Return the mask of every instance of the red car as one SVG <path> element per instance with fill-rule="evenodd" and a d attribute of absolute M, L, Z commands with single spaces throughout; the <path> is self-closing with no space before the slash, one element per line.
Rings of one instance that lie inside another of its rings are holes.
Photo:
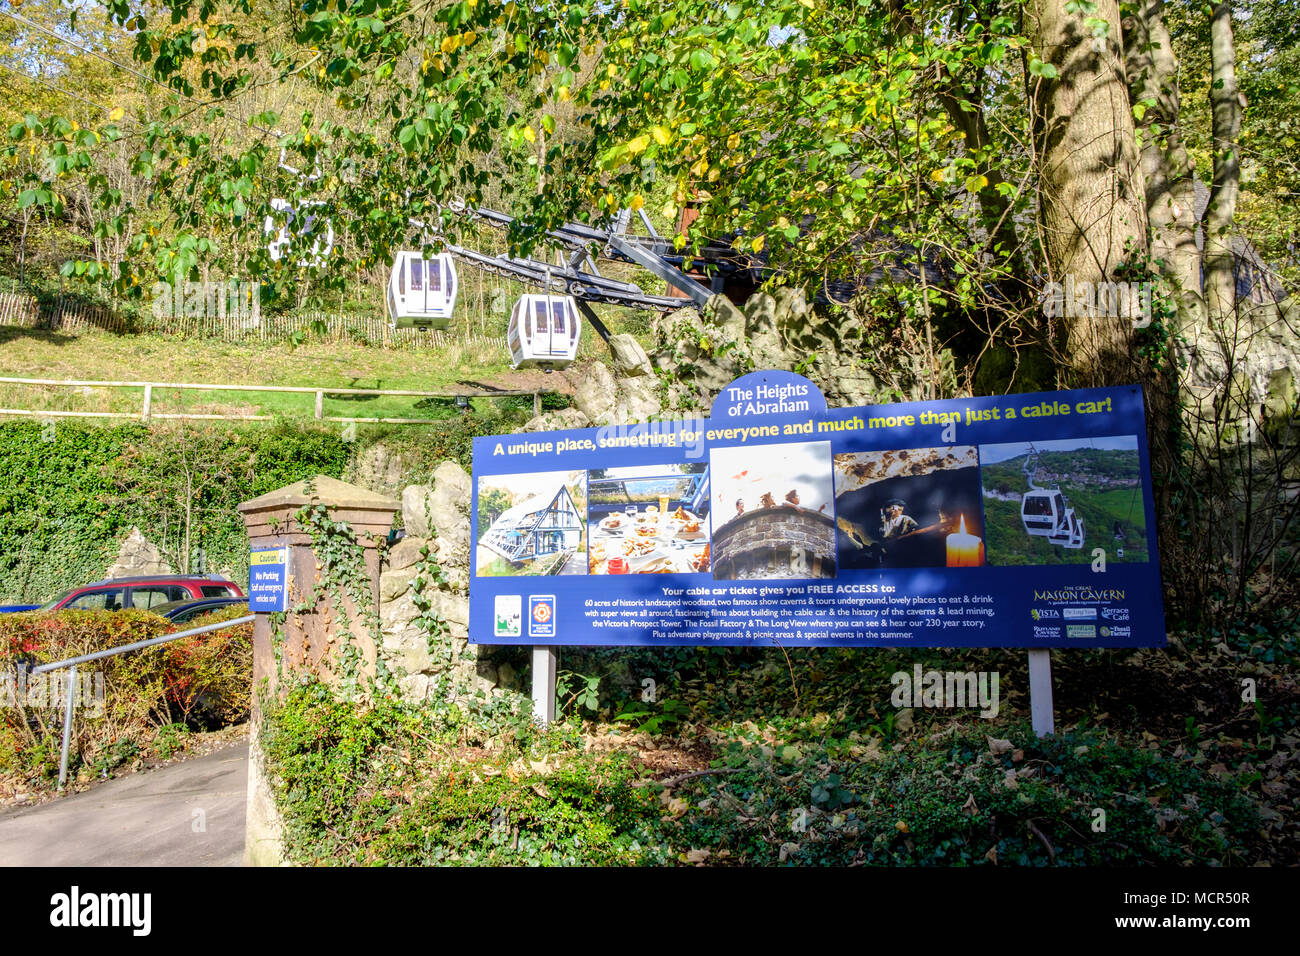
<path fill-rule="evenodd" d="M 172 602 L 214 597 L 243 598 L 243 593 L 236 584 L 223 578 L 189 575 L 153 575 L 115 578 L 84 585 L 65 592 L 53 600 L 41 606 L 41 611 L 64 610 L 96 610 L 149 609 Z"/>

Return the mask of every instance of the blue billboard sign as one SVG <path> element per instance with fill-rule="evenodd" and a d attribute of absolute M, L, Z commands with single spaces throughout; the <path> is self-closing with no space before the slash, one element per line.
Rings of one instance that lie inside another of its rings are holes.
<path fill-rule="evenodd" d="M 707 418 L 479 438 L 474 440 L 470 640 L 479 643 L 634 646 L 673 645 L 1123 647 L 1164 645 L 1165 636 L 1142 391 L 1136 386 L 830 409 L 815 384 L 793 373 L 766 371 L 746 375 L 722 389 Z"/>

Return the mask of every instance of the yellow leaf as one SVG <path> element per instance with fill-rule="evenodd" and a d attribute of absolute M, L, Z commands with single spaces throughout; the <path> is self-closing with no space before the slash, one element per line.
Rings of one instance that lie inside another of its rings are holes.
<path fill-rule="evenodd" d="M 628 207 L 632 212 L 635 212 L 642 208 L 644 204 L 644 198 L 639 194 L 633 196 L 629 202 Z"/>
<path fill-rule="evenodd" d="M 122 119 L 124 115 L 124 109 L 121 107 L 115 107 L 109 114 L 109 120 L 115 122 Z"/>
<path fill-rule="evenodd" d="M 671 141 L 673 137 L 672 132 L 661 126 L 656 126 L 651 129 L 651 133 L 656 142 L 662 146 L 667 146 Z"/>
<path fill-rule="evenodd" d="M 606 73 L 608 77 L 612 78 L 617 75 L 617 67 L 613 64 L 608 64 Z"/>
<path fill-rule="evenodd" d="M 759 236 L 751 241 L 751 250 L 755 253 L 761 252 L 765 245 L 766 237 L 764 236 Z"/>
<path fill-rule="evenodd" d="M 450 53 L 454 51 L 459 44 L 459 38 L 450 36 L 443 39 L 440 46 L 441 52 L 446 53 Z"/>
<path fill-rule="evenodd" d="M 649 144 L 649 137 L 645 135 L 641 135 L 632 140 L 627 144 L 627 148 L 630 154 L 634 155 L 645 150 Z"/>
<path fill-rule="evenodd" d="M 944 179 L 944 171 L 940 169 L 935 169 L 930 175 L 931 180 L 935 182 L 942 182 Z"/>
<path fill-rule="evenodd" d="M 462 34 L 460 38 L 461 45 L 467 47 L 476 42 L 477 35 L 472 29 Z"/>
<path fill-rule="evenodd" d="M 507 17 L 513 17 L 518 8 L 514 0 L 510 0 L 505 6 L 504 11 Z"/>
<path fill-rule="evenodd" d="M 709 167 L 707 159 L 703 157 L 690 167 L 691 174 L 696 177 L 701 177 L 706 173 Z"/>
<path fill-rule="evenodd" d="M 523 132 L 524 138 L 530 143 L 534 143 L 536 140 L 536 135 L 531 126 L 525 126 Z"/>
<path fill-rule="evenodd" d="M 561 86 L 558 90 L 558 100 L 562 102 L 570 101 L 570 92 L 568 86 Z"/>
<path fill-rule="evenodd" d="M 727 139 L 727 145 L 728 149 L 734 150 L 739 146 L 740 140 L 739 134 L 734 133 Z"/>

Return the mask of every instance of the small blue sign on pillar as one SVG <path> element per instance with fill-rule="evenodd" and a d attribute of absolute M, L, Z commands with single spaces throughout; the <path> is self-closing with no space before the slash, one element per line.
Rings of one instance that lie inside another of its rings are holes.
<path fill-rule="evenodd" d="M 249 570 L 249 605 L 252 612 L 285 612 L 288 608 L 288 547 L 269 549 L 255 549 L 250 551 Z"/>

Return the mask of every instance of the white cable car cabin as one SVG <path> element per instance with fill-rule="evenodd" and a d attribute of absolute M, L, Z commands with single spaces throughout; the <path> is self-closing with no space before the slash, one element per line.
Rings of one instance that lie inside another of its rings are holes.
<path fill-rule="evenodd" d="M 563 369 L 572 363 L 576 357 L 581 331 L 581 320 L 573 297 L 561 295 L 525 294 L 514 304 L 508 327 L 507 340 L 512 356 L 512 369 L 534 367 L 549 370 Z"/>
<path fill-rule="evenodd" d="M 264 234 L 274 237 L 268 245 L 268 251 L 272 260 L 278 262 L 286 253 L 294 235 L 303 236 L 318 235 L 311 247 L 308 256 L 299 260 L 299 265 L 305 267 L 318 267 L 326 260 L 332 251 L 334 243 L 334 232 L 330 220 L 322 214 L 312 211 L 317 207 L 324 207 L 326 203 L 319 201 L 302 202 L 297 210 L 285 199 L 273 198 L 270 204 L 273 210 L 284 214 L 284 225 L 278 225 L 275 215 L 268 215 L 264 222 Z"/>
<path fill-rule="evenodd" d="M 389 278 L 387 301 L 389 316 L 394 328 L 410 328 L 442 330 L 449 326 L 458 293 L 458 277 L 451 255 L 445 252 L 426 259 L 421 252 L 405 250 L 397 253 Z"/>
<path fill-rule="evenodd" d="M 1068 508 L 1064 516 L 1063 524 L 1048 538 L 1049 543 L 1069 549 L 1078 549 L 1082 548 L 1085 536 L 1083 520 L 1079 518 L 1073 508 Z"/>
<path fill-rule="evenodd" d="M 1052 536 L 1066 525 L 1066 507 L 1063 495 L 1056 489 L 1037 489 L 1028 491 L 1023 495 L 1021 514 L 1024 529 L 1030 536 Z"/>

